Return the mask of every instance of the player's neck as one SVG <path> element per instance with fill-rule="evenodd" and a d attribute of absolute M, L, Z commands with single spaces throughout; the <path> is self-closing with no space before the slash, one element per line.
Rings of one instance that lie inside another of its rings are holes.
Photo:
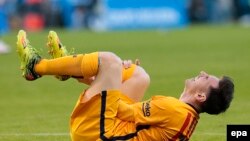
<path fill-rule="evenodd" d="M 195 110 L 198 114 L 202 112 L 201 111 L 200 108 L 197 107 L 189 103 L 185 103 L 187 104 Z"/>
<path fill-rule="evenodd" d="M 199 105 L 195 99 L 193 99 L 195 98 L 191 96 L 191 95 L 183 93 L 179 99 L 181 101 L 187 104 L 193 108 L 197 113 L 201 113 L 201 110 Z"/>

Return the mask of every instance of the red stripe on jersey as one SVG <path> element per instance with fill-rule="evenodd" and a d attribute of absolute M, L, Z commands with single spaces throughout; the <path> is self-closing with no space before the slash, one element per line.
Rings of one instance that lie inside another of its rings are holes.
<path fill-rule="evenodd" d="M 187 133 L 187 136 L 189 139 L 192 134 L 195 128 L 197 123 L 198 123 L 198 121 L 194 116 L 191 124 Z"/>
<path fill-rule="evenodd" d="M 185 121 L 180 130 L 175 136 L 173 136 L 172 140 L 175 141 L 177 139 L 178 139 L 179 136 L 182 135 L 183 132 L 188 125 L 190 121 L 191 115 L 189 112 L 185 120 Z"/>

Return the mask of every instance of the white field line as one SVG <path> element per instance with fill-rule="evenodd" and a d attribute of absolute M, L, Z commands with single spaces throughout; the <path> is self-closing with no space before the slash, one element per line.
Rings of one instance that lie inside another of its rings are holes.
<path fill-rule="evenodd" d="M 193 135 L 204 136 L 226 136 L 226 133 L 222 133 L 210 132 L 199 132 L 195 133 L 194 131 Z"/>
<path fill-rule="evenodd" d="M 0 137 L 3 136 L 1 137 L 6 136 L 70 136 L 70 134 L 68 133 L 0 133 Z M 203 132 L 196 132 L 198 133 L 194 133 L 193 135 L 202 136 L 226 136 L 226 133 L 219 133 L 211 132 L 207 132 L 201 133 Z"/>

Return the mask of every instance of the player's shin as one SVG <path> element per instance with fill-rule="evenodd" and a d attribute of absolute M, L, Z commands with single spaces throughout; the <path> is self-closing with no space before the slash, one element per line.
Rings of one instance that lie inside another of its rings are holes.
<path fill-rule="evenodd" d="M 67 56 L 54 59 L 46 60 L 48 59 L 42 59 L 39 63 L 35 65 L 35 71 L 40 75 L 68 75 L 78 77 L 89 77 L 94 76 L 97 74 L 98 68 L 98 63 L 99 65 L 98 58 L 98 53 L 96 52 L 94 53 L 86 54 L 82 54 Z"/>

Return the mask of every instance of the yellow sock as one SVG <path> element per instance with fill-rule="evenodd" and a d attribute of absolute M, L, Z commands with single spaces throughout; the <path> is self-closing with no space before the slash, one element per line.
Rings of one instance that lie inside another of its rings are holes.
<path fill-rule="evenodd" d="M 68 56 L 52 59 L 42 59 L 39 63 L 35 65 L 35 72 L 40 75 L 66 75 L 80 77 L 91 77 L 96 75 L 98 71 L 99 61 L 98 56 L 98 52 L 93 52 L 95 53 L 85 54 L 81 54 Z M 132 64 L 130 68 L 127 69 L 123 69 L 122 74 L 122 82 L 123 82 L 130 78 L 133 74 L 135 70 L 136 66 L 135 64 Z"/>
<path fill-rule="evenodd" d="M 93 76 L 97 74 L 99 62 L 98 61 L 98 53 L 96 52 L 88 54 L 81 54 L 69 56 L 62 57 L 54 59 L 49 60 L 45 59 L 42 59 L 39 63 L 35 65 L 35 72 L 39 74 L 40 75 L 63 75 L 78 76 L 89 77 Z"/>
<path fill-rule="evenodd" d="M 99 61 L 98 52 L 93 52 L 95 53 L 86 54 L 84 55 L 81 66 L 81 71 L 84 77 L 91 77 L 96 75 L 97 74 L 99 65 Z"/>
<path fill-rule="evenodd" d="M 126 68 L 123 68 L 122 75 L 122 82 L 126 81 L 127 80 L 132 77 L 133 74 L 137 65 L 133 64 L 132 64 L 130 68 L 124 69 Z"/>

